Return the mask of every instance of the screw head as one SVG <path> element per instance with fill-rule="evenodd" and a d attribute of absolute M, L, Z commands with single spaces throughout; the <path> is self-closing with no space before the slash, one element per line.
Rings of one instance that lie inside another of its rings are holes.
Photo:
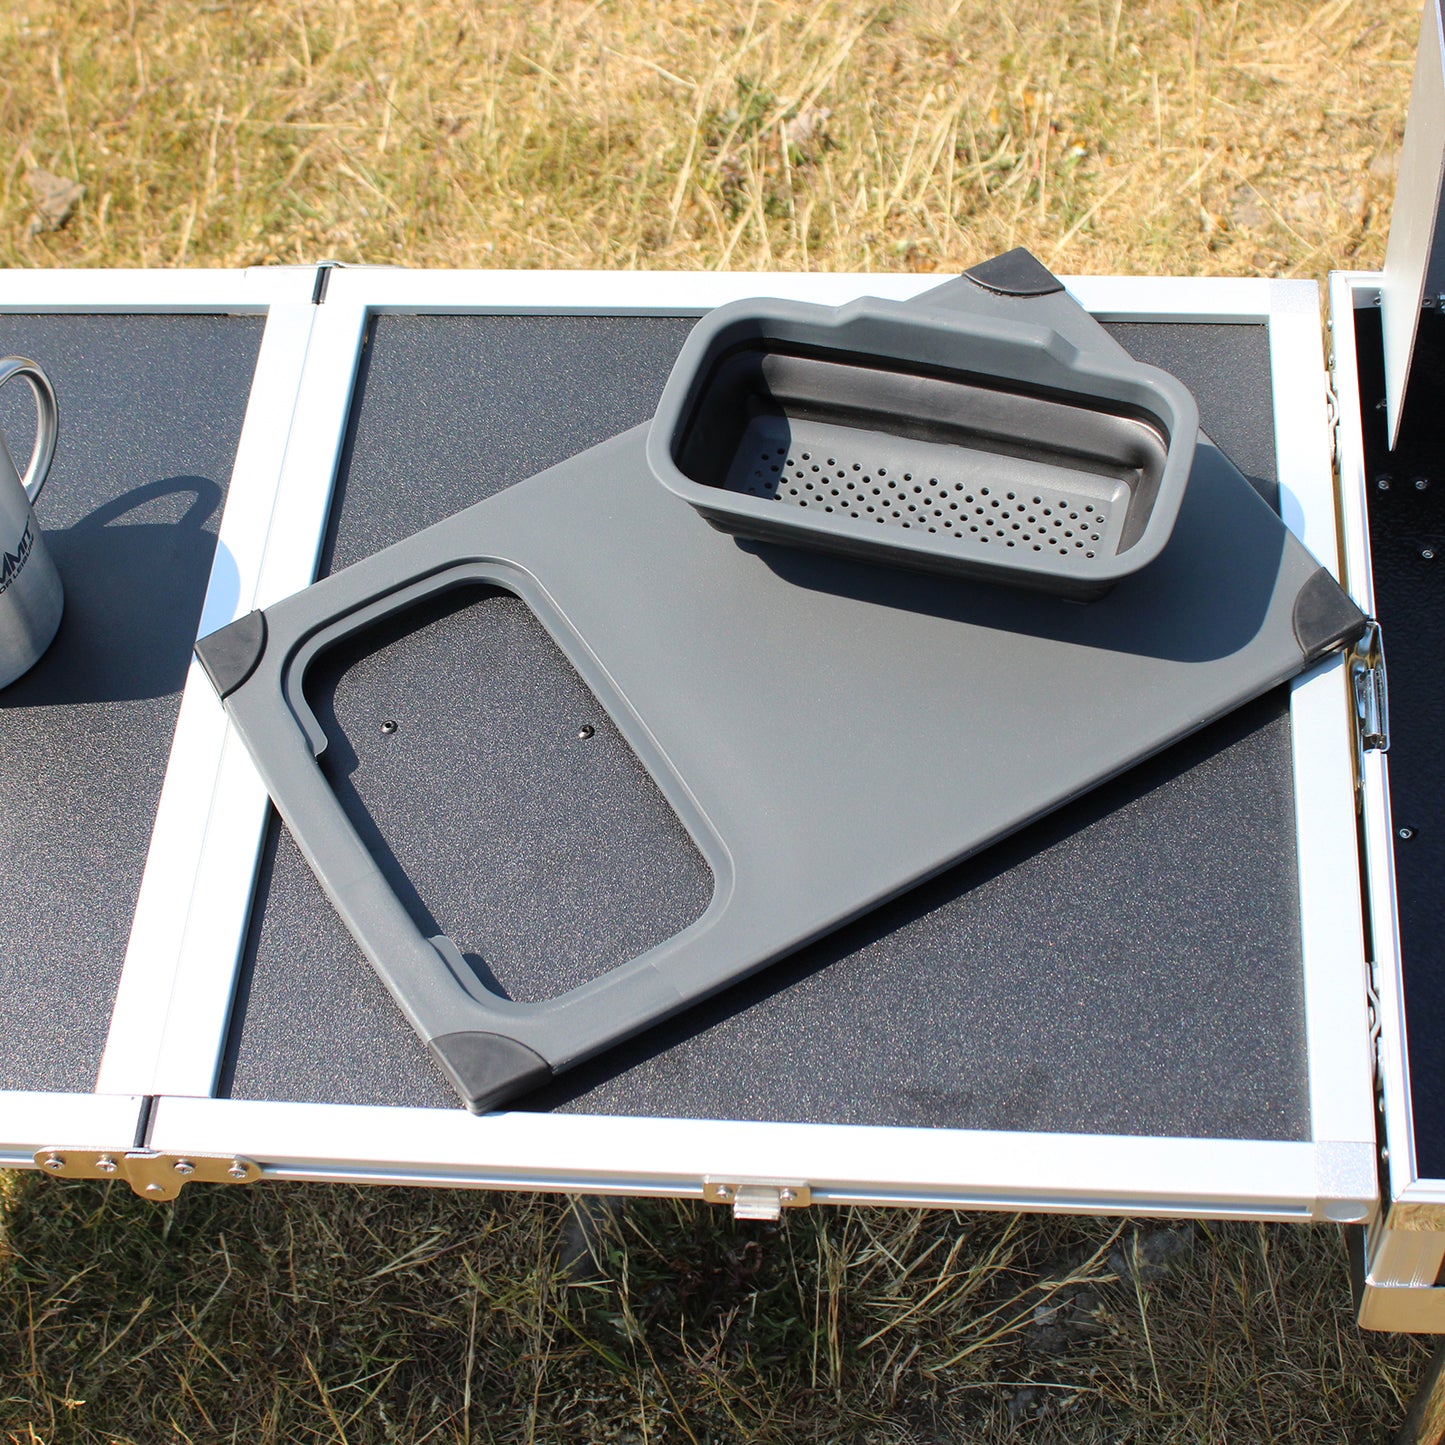
<path fill-rule="evenodd" d="M 57 1154 L 49 1154 L 44 1161 L 44 1167 L 53 1171 L 58 1171 L 64 1168 L 65 1164 L 64 1157 Z"/>
<path fill-rule="evenodd" d="M 1376 481 L 1376 486 L 1379 491 L 1387 491 L 1391 488 L 1393 479 L 1391 475 L 1382 473 L 1377 476 Z"/>
<path fill-rule="evenodd" d="M 96 1161 L 95 1167 L 102 1172 L 107 1174 L 116 1172 L 117 1166 L 113 1158 L 107 1155 L 102 1155 Z"/>
<path fill-rule="evenodd" d="M 395 733 L 399 727 L 396 721 L 388 719 L 382 722 L 380 730 L 385 735 L 390 735 Z"/>
<path fill-rule="evenodd" d="M 1435 559 L 1436 553 L 1434 548 L 1428 546 L 1420 549 L 1419 556 L 1422 560 L 1431 561 Z"/>
<path fill-rule="evenodd" d="M 1416 491 L 1423 491 L 1428 490 L 1430 483 L 1428 478 L 1422 477 L 1416 477 L 1413 482 L 1413 486 Z"/>
<path fill-rule="evenodd" d="M 734 1191 L 730 1185 L 718 1185 L 715 1191 L 717 1198 L 724 1201 L 731 1199 Z"/>
<path fill-rule="evenodd" d="M 591 725 L 584 725 L 578 729 L 577 737 L 582 740 L 586 740 L 592 738 L 595 734 L 595 728 Z"/>
<path fill-rule="evenodd" d="M 145 1185 L 144 1190 L 145 1193 L 155 1195 L 161 1195 L 165 1192 L 163 1188 L 159 1183 L 153 1182 Z"/>
<path fill-rule="evenodd" d="M 195 1165 L 189 1160 L 182 1159 L 176 1161 L 173 1165 L 173 1170 L 177 1175 L 188 1176 L 195 1172 Z"/>
<path fill-rule="evenodd" d="M 791 1188 L 782 1188 L 779 1193 L 779 1198 L 781 1202 L 786 1204 L 795 1202 L 798 1198 L 797 1191 Z"/>
<path fill-rule="evenodd" d="M 1403 841 L 1411 841 L 1416 835 L 1416 831 L 1413 827 L 1403 826 L 1397 829 L 1397 837 Z"/>
<path fill-rule="evenodd" d="M 232 1178 L 238 1180 L 245 1180 L 247 1177 L 247 1169 L 238 1161 L 232 1164 L 227 1170 L 227 1174 Z"/>

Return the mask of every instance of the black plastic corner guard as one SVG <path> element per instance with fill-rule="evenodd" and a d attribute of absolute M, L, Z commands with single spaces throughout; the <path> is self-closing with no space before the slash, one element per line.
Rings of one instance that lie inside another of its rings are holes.
<path fill-rule="evenodd" d="M 474 1113 L 483 1113 L 497 1104 L 531 1091 L 553 1078 L 553 1070 L 547 1062 L 526 1046 L 506 1036 L 483 1032 L 458 1032 L 431 1039 L 428 1050 L 468 1109 Z"/>
<path fill-rule="evenodd" d="M 250 677 L 264 654 L 267 640 L 267 626 L 264 612 L 255 610 L 197 641 L 193 650 L 221 700 L 225 699 Z"/>
<path fill-rule="evenodd" d="M 1306 662 L 1311 663 L 1359 640 L 1367 627 L 1367 619 L 1348 595 L 1343 592 L 1325 568 L 1321 567 L 1301 589 L 1296 599 L 1293 614 L 1293 626 L 1296 638 Z"/>
<path fill-rule="evenodd" d="M 977 285 L 995 294 L 1017 297 L 1039 296 L 1064 291 L 1063 283 L 1026 248 L 1018 247 L 966 270 L 962 275 Z"/>

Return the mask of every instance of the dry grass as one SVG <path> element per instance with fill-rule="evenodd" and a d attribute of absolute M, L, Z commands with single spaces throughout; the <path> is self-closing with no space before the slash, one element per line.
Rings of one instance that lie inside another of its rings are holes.
<path fill-rule="evenodd" d="M 0 16 L 0 265 L 225 265 L 341 259 L 426 265 L 950 269 L 1022 243 L 1063 271 L 1322 275 L 1330 266 L 1379 264 L 1417 26 L 1415 0 L 1182 4 L 1179 0 L 1021 0 L 1015 4 L 537 3 L 214 3 L 9 0 Z M 1112 1222 L 817 1211 L 753 1232 L 706 1208 L 643 1202 L 580 1226 L 561 1200 L 331 1188 L 196 1189 L 158 1210 L 112 1188 L 16 1177 L 4 1186 L 0 1251 L 0 1428 L 11 1441 L 861 1441 L 1338 1441 L 1377 1438 L 1401 1411 L 1422 1347 L 1356 1333 L 1336 1233 L 1237 1225 L 1149 1237 L 1149 1248 L 1192 1247 L 1167 1268 L 1134 1269 Z M 62 229 L 32 229 L 32 171 L 80 182 L 84 194 Z"/>
<path fill-rule="evenodd" d="M 577 1218 L 562 1199 L 278 1185 L 249 1190 L 193 1189 L 172 1206 L 148 1206 L 117 1185 L 60 1185 L 28 1175 L 10 1184 L 0 1312 L 0 1417 L 14 1441 L 449 1442 L 914 1442 L 1307 1442 L 1371 1440 L 1404 1411 L 1402 1395 L 1420 1346 L 1354 1331 L 1337 1232 L 1239 1224 L 1135 1233 L 1113 1222 L 860 1210 L 793 1214 L 780 1227 L 736 1226 L 722 1210 L 655 1200 Z"/>
<path fill-rule="evenodd" d="M 229 265 L 336 258 L 415 265 L 924 269 L 956 267 L 1020 243 L 1065 271 L 1320 274 L 1332 265 L 1379 262 L 1418 19 L 1415 0 L 1182 4 L 1177 0 L 762 4 L 493 3 L 315 0 L 310 4 L 10 0 L 0 24 L 0 264 Z M 84 199 L 63 231 L 30 236 L 32 167 L 84 184 Z"/>

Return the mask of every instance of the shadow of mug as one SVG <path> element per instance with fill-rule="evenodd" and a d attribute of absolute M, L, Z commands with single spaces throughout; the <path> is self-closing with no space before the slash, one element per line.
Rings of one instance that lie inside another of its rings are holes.
<path fill-rule="evenodd" d="M 56 640 L 37 665 L 0 694 L 2 708 L 119 701 L 156 697 L 179 692 L 185 680 L 218 540 L 204 528 L 221 502 L 222 488 L 206 477 L 180 476 L 148 482 L 103 504 L 66 529 L 46 529 L 45 537 L 65 588 L 66 610 Z M 128 513 L 189 493 L 194 495 L 181 516 L 173 517 L 179 505 L 172 501 L 167 521 L 121 521 Z"/>

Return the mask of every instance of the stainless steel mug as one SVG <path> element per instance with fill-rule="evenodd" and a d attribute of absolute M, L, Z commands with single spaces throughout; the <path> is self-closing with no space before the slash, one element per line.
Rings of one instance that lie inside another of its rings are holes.
<path fill-rule="evenodd" d="M 37 407 L 36 443 L 22 479 L 0 429 L 0 687 L 7 686 L 36 663 L 56 635 L 63 611 L 63 588 L 34 515 L 33 504 L 46 481 L 58 436 L 58 415 L 54 392 L 48 379 L 35 361 L 15 357 L 0 359 L 0 387 L 17 376 L 29 382 Z"/>

